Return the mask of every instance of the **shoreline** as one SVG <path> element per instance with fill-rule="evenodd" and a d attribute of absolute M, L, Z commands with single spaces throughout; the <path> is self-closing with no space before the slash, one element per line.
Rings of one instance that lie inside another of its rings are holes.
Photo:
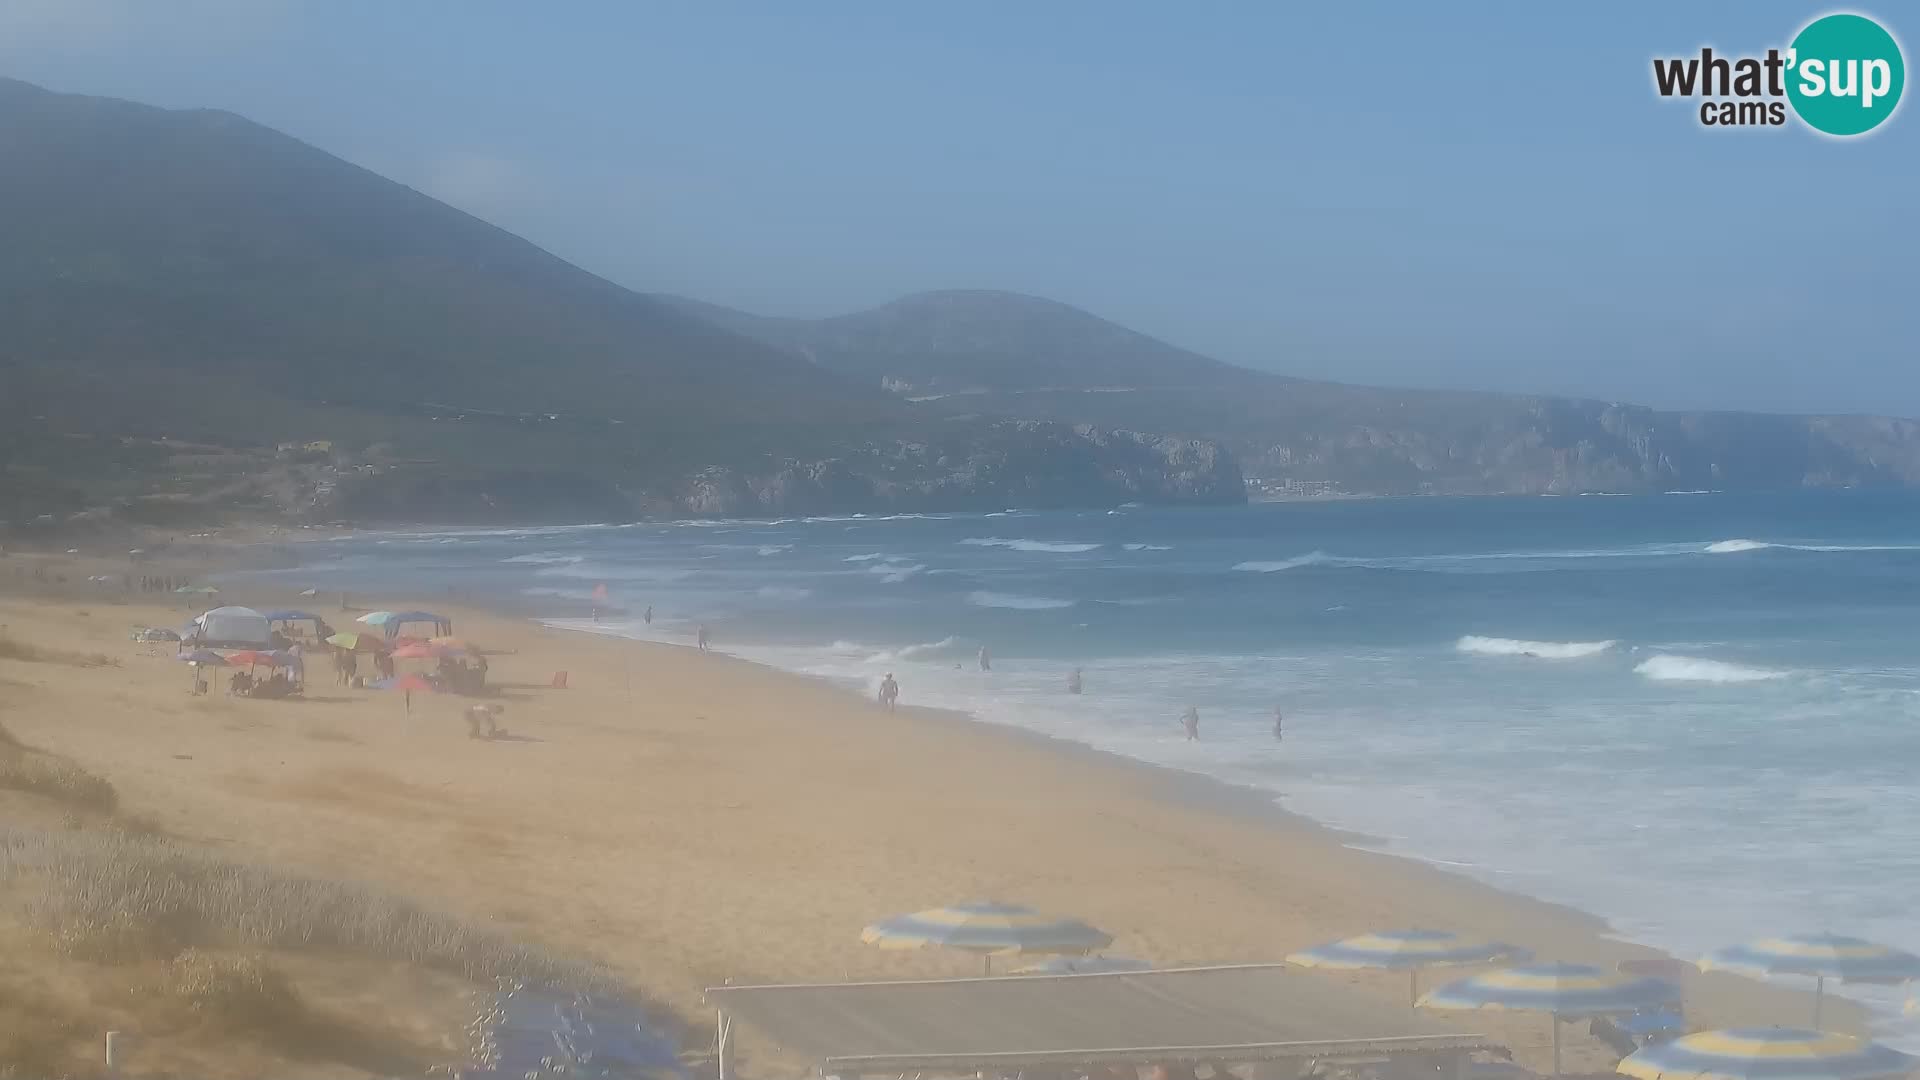
<path fill-rule="evenodd" d="M 1416 858 L 1357 847 L 1369 837 L 1337 831 L 1277 805 L 1268 791 L 949 711 L 915 707 L 890 715 L 833 681 L 662 642 L 572 630 L 469 602 L 447 606 L 461 635 L 488 645 L 514 741 L 501 746 L 457 737 L 459 699 L 430 695 L 407 720 L 394 696 L 315 689 L 304 703 L 189 699 L 170 656 L 128 656 L 122 668 L 71 670 L 0 661 L 0 678 L 24 695 L 5 715 L 23 735 L 108 774 L 134 807 L 181 836 L 316 873 L 393 885 L 544 944 L 582 951 L 695 1017 L 701 989 L 730 979 L 768 982 L 954 976 L 973 970 L 944 953 L 881 953 L 857 944 L 858 928 L 878 916 L 988 896 L 1079 915 L 1115 934 L 1113 950 L 1166 965 L 1278 961 L 1291 951 L 1369 930 L 1425 925 L 1517 942 L 1547 958 L 1605 965 L 1662 954 L 1618 939 L 1598 916 L 1496 887 Z M 181 610 L 161 597 L 95 598 L 78 588 L 62 598 L 0 596 L 0 622 L 41 625 L 50 644 L 129 654 L 118 618 Z M 1695 1025 L 1805 1022 L 1810 994 L 1732 976 L 1688 974 L 1689 1014 Z M 1545 1055 L 1546 1027 L 1536 1014 L 1475 1013 L 1454 1019 L 1497 1038 L 1531 1063 Z M 1385 1009 L 1405 1009 L 1403 974 L 1315 973 L 1364 990 Z M 266 605 L 294 589 L 242 580 L 221 601 Z M 1568 1059 L 1606 1064 L 1604 1049 L 1580 1036 Z M 1834 1009 L 1835 1024 L 1858 1028 L 1863 1013 L 1849 1002 Z M 360 603 L 401 604 L 406 594 L 360 593 Z M 572 670 L 571 690 L 546 689 L 552 671 Z"/>

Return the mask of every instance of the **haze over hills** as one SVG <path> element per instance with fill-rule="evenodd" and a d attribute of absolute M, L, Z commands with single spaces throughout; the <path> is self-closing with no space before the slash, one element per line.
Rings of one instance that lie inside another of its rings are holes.
<path fill-rule="evenodd" d="M 408 517 L 606 517 L 691 508 L 716 513 L 938 505 L 1004 506 L 1021 497 L 1042 505 L 1243 497 L 1232 463 L 1216 453 L 1054 427 L 954 421 L 911 406 L 865 379 L 848 379 L 594 276 L 494 226 L 285 135 L 223 111 L 171 111 L 0 79 L 0 377 L 0 505 L 71 508 L 104 485 L 120 496 L 152 492 L 133 473 L 178 474 L 157 450 L 144 458 L 113 440 L 167 436 L 172 448 L 273 450 L 281 441 L 333 443 L 341 460 L 283 477 L 271 499 L 312 502 L 312 512 Z M 236 461 L 225 480 L 241 486 L 246 467 Z"/>
<path fill-rule="evenodd" d="M 1659 411 L 1631 404 L 1510 394 L 1374 388 L 1300 379 L 1228 365 L 1153 339 L 1066 305 L 1012 293 L 966 291 L 917 294 L 862 312 L 816 320 L 761 317 L 682 298 L 662 297 L 694 314 L 782 349 L 823 368 L 953 413 L 983 412 L 1073 423 L 1135 427 L 1219 440 L 1238 456 L 1249 474 L 1283 488 L 1287 481 L 1328 482 L 1354 493 L 1518 493 L 1920 484 L 1920 424 L 1893 418 Z"/>

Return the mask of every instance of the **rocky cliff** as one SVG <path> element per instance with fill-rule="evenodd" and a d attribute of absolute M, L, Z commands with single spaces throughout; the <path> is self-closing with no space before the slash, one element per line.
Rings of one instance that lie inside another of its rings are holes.
<path fill-rule="evenodd" d="M 1245 484 L 1236 460 L 1213 442 L 1033 421 L 958 426 L 925 440 L 876 441 L 842 448 L 831 456 L 807 460 L 784 458 L 756 466 L 714 465 L 672 477 L 626 477 L 550 469 L 493 469 L 405 466 L 350 472 L 300 510 L 316 519 L 475 521 L 556 520 L 625 520 L 642 516 L 742 517 L 895 512 L 1107 507 L 1129 502 L 1152 504 L 1212 504 L 1245 502 Z"/>

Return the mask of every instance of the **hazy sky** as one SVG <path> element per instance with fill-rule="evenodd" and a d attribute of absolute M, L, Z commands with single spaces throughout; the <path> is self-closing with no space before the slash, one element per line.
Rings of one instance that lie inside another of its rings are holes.
<path fill-rule="evenodd" d="M 555 3 L 3 0 L 0 4 L 0 72 L 62 90 L 236 111 L 459 205 L 617 282 L 781 315 L 837 314 L 934 287 L 1000 288 L 1049 296 L 1222 359 L 1284 372 L 1365 382 L 1572 393 L 1664 405 L 1920 413 L 1920 276 L 1914 273 L 1920 118 L 1911 102 L 1874 136 L 1842 144 L 1793 129 L 1706 131 L 1689 105 L 1653 96 L 1650 57 L 1781 45 L 1822 6 L 1803 4 L 1354 4 L 1035 2 Z M 1883 3 L 1884 22 L 1920 42 L 1920 11 Z"/>

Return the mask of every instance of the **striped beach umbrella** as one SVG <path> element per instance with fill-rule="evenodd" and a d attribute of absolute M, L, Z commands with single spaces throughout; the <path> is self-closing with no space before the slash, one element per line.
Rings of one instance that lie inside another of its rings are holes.
<path fill-rule="evenodd" d="M 1445 931 L 1412 929 L 1380 931 L 1332 942 L 1289 955 L 1286 961 L 1300 966 L 1340 970 L 1407 970 L 1410 977 L 1410 1002 L 1418 1002 L 1418 974 L 1422 968 L 1523 962 L 1531 957 L 1528 951 L 1515 945 L 1477 940 Z"/>
<path fill-rule="evenodd" d="M 1560 1073 L 1560 1019 L 1624 1014 L 1681 1000 L 1680 987 L 1662 979 L 1607 972 L 1593 966 L 1555 963 L 1511 968 L 1468 978 L 1433 990 L 1419 1000 L 1420 1006 L 1439 1009 L 1503 1009 L 1547 1012 L 1551 1017 L 1554 1076 Z"/>
<path fill-rule="evenodd" d="M 993 954 L 1085 954 L 1108 946 L 1112 937 L 1079 920 L 1042 914 L 1021 906 L 986 902 L 960 904 L 894 917 L 866 927 L 861 940 L 885 949 L 913 949 L 936 946 L 983 954 L 984 970 L 990 974 Z"/>
<path fill-rule="evenodd" d="M 1920 956 L 1857 938 L 1828 934 L 1812 934 L 1769 938 L 1712 952 L 1698 963 L 1702 970 L 1723 970 L 1754 976 L 1793 975 L 1814 977 L 1816 983 L 1813 1028 L 1820 1029 L 1825 981 L 1834 977 L 1848 982 L 1894 984 L 1920 977 Z"/>
<path fill-rule="evenodd" d="M 1796 1029 L 1759 1028 L 1705 1031 L 1647 1047 L 1622 1060 L 1616 1071 L 1637 1080 L 1880 1080 L 1909 1074 L 1919 1059 L 1875 1043 L 1843 1035 Z"/>

